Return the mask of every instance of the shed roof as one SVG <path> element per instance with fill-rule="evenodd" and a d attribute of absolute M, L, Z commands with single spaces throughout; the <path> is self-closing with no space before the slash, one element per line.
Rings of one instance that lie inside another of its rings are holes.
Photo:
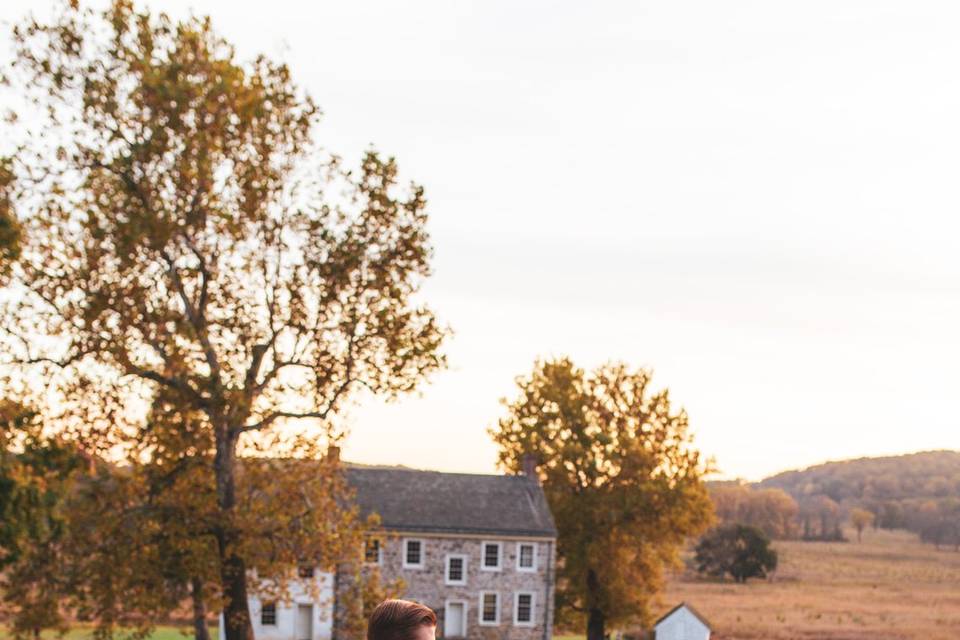
<path fill-rule="evenodd" d="M 661 617 L 654 623 L 654 627 L 658 626 L 665 620 L 684 607 L 695 617 L 709 629 L 712 631 L 712 626 L 706 619 L 706 618 L 690 605 L 684 602 L 681 602 Z"/>
<path fill-rule="evenodd" d="M 384 529 L 417 532 L 493 534 L 538 537 L 557 537 L 556 528 L 541 486 L 537 480 L 525 476 L 487 475 L 416 470 L 400 467 L 368 467 L 348 465 L 346 469 L 347 480 L 356 493 L 356 500 L 362 515 L 377 513 Z"/>

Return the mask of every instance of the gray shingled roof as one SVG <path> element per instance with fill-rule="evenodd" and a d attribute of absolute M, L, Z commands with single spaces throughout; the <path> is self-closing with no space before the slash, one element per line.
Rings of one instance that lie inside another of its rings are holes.
<path fill-rule="evenodd" d="M 395 468 L 348 466 L 346 470 L 347 480 L 356 493 L 356 500 L 364 517 L 371 513 L 379 514 L 382 528 L 395 530 L 446 533 L 466 533 L 556 537 L 556 528 L 540 484 L 526 476 L 511 476 L 452 473 Z"/>

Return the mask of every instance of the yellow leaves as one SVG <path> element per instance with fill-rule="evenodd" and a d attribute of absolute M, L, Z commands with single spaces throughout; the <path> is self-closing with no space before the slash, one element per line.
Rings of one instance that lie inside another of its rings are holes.
<path fill-rule="evenodd" d="M 82 11 L 75 5 L 49 25 L 39 25 L 18 37 L 23 71 L 18 88 L 40 94 L 37 104 L 48 109 L 63 150 L 52 157 L 41 143 L 16 161 L 16 172 L 64 170 L 69 177 L 31 186 L 19 286 L 37 294 L 3 310 L 4 318 L 24 334 L 43 338 L 28 346 L 42 357 L 70 363 L 44 379 L 64 410 L 58 418 L 98 447 L 131 451 L 129 473 L 108 496 L 117 503 L 149 514 L 135 524 L 111 519 L 104 535 L 117 536 L 117 549 L 142 548 L 178 581 L 200 573 L 206 582 L 219 582 L 218 567 L 236 555 L 263 575 L 277 575 L 307 557 L 330 563 L 351 544 L 361 527 L 342 503 L 342 480 L 308 441 L 281 442 L 273 436 L 292 431 L 312 436 L 309 425 L 328 427 L 356 387 L 390 395 L 411 390 L 445 362 L 439 348 L 447 332 L 415 297 L 430 261 L 423 188 L 397 189 L 397 163 L 369 151 L 357 175 L 346 174 L 334 161 L 314 162 L 311 132 L 319 110 L 292 80 L 288 68 L 262 57 L 244 66 L 206 18 L 181 21 L 137 11 L 132 1 L 116 0 L 103 15 Z M 90 565 L 112 587 L 133 575 L 108 575 L 109 555 Z M 137 568 L 152 581 L 161 578 L 137 556 L 124 569 Z M 182 564 L 164 565 L 164 551 L 183 548 Z M 289 456 L 273 463 L 236 455 Z M 57 46 L 28 46 L 31 38 L 55 40 Z M 145 592 L 141 606 L 162 607 Z M 33 370 L 25 364 L 17 373 L 27 379 Z"/>
<path fill-rule="evenodd" d="M 672 409 L 667 392 L 649 392 L 650 372 L 630 369 L 622 363 L 612 363 L 587 372 L 567 358 L 536 362 L 532 373 L 517 379 L 519 394 L 513 401 L 504 401 L 506 414 L 490 432 L 500 451 L 500 465 L 508 470 L 519 471 L 524 454 L 535 454 L 540 458 L 539 473 L 559 531 L 558 586 L 561 618 L 576 618 L 583 608 L 599 608 L 609 624 L 624 623 L 646 615 L 649 602 L 662 581 L 663 564 L 673 558 L 686 536 L 698 533 L 710 522 L 711 506 L 702 481 L 703 469 L 696 451 L 689 446 L 686 414 Z"/>

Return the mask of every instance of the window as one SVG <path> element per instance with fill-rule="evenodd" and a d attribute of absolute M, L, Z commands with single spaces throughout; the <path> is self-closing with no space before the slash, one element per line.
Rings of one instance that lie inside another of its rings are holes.
<path fill-rule="evenodd" d="M 537 562 L 537 545 L 534 543 L 518 543 L 517 550 L 517 571 L 535 571 Z"/>
<path fill-rule="evenodd" d="M 267 602 L 262 605 L 261 612 L 261 626 L 274 626 L 277 624 L 276 617 L 276 604 L 272 602 Z"/>
<path fill-rule="evenodd" d="M 479 619 L 479 625 L 490 626 L 498 625 L 500 621 L 500 604 L 499 593 L 495 592 L 486 592 L 482 591 L 480 594 Z"/>
<path fill-rule="evenodd" d="M 405 539 L 404 545 L 403 568 L 423 568 L 424 564 L 424 557 L 423 541 L 418 539 Z"/>
<path fill-rule="evenodd" d="M 502 543 L 498 542 L 482 542 L 482 558 L 481 569 L 485 570 L 498 571 L 501 569 Z"/>
<path fill-rule="evenodd" d="M 298 569 L 298 575 L 300 578 L 307 579 L 314 577 L 314 568 L 311 566 L 300 566 Z"/>
<path fill-rule="evenodd" d="M 514 624 L 520 626 L 533 626 L 535 615 L 535 595 L 531 592 L 517 592 L 515 595 L 514 618 Z"/>
<path fill-rule="evenodd" d="M 365 540 L 364 554 L 365 562 L 369 564 L 380 564 L 381 560 L 381 547 L 379 539 L 369 538 Z"/>
<path fill-rule="evenodd" d="M 467 556 L 458 554 L 451 554 L 446 557 L 446 563 L 445 582 L 449 585 L 465 585 L 467 578 L 467 570 L 466 566 L 467 560 Z"/>

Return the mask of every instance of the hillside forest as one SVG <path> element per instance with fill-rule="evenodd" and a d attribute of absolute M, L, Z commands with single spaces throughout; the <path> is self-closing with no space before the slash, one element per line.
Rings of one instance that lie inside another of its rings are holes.
<path fill-rule="evenodd" d="M 748 524 L 763 530 L 769 537 L 781 539 L 843 540 L 843 526 L 848 523 L 855 528 L 903 529 L 916 533 L 925 543 L 960 550 L 960 451 L 932 451 L 899 456 L 859 459 L 821 464 L 804 469 L 783 472 L 756 483 L 737 481 L 712 482 L 709 486 L 719 522 Z"/>

